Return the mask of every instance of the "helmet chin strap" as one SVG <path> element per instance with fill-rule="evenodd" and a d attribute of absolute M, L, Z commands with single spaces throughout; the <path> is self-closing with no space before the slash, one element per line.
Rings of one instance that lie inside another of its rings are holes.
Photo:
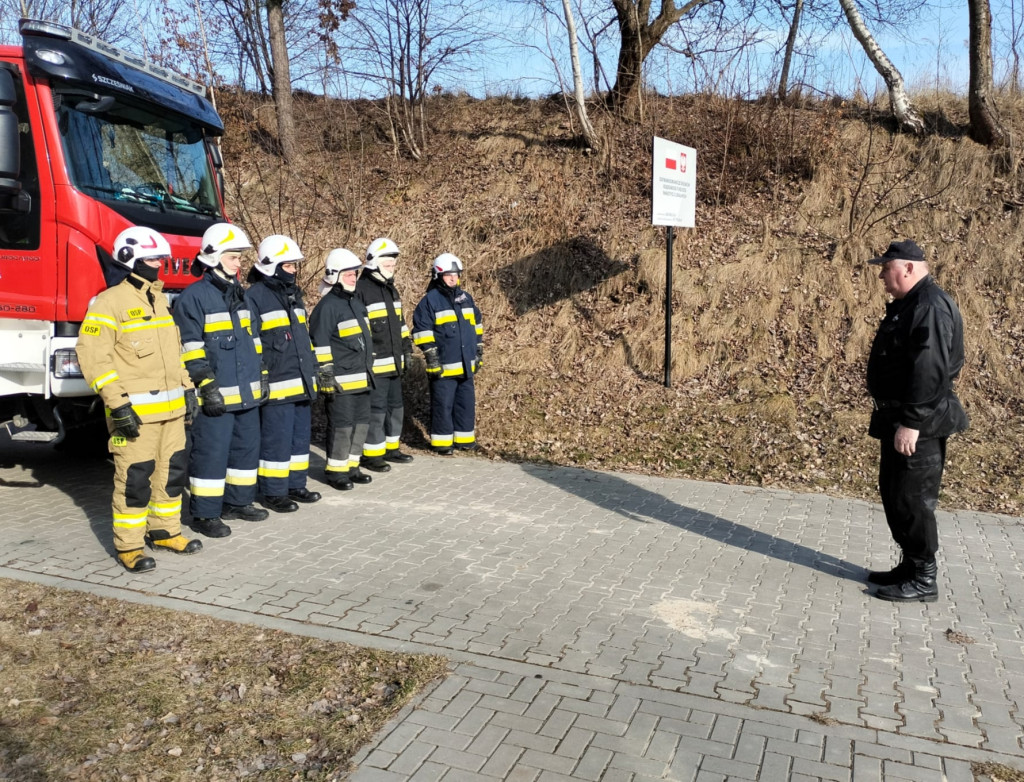
<path fill-rule="evenodd" d="M 351 293 L 355 291 L 356 286 L 355 284 L 349 285 L 341 281 L 341 287 L 346 291 Z"/>

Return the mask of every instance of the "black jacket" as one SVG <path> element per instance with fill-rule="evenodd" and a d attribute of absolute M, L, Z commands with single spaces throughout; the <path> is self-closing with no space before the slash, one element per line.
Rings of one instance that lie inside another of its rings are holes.
<path fill-rule="evenodd" d="M 371 269 L 361 274 L 357 282 L 355 294 L 365 306 L 368 313 L 373 341 L 373 373 L 383 378 L 404 374 L 404 356 L 411 353 L 411 340 L 409 330 L 404 320 L 401 300 L 392 280 L 386 280 Z"/>
<path fill-rule="evenodd" d="M 341 284 L 336 284 L 322 298 L 314 308 L 310 317 L 310 332 L 318 362 L 322 365 L 332 363 L 335 379 L 343 394 L 365 393 L 374 386 L 372 340 L 367 309 L 355 294 L 344 290 Z"/>
<path fill-rule="evenodd" d="M 305 307 L 301 291 L 295 286 L 273 277 L 267 277 L 257 272 L 255 281 L 244 294 L 251 314 L 254 341 L 269 374 L 270 390 L 268 404 L 292 403 L 315 399 L 317 390 L 316 380 L 317 372 L 316 362 L 307 328 Z"/>
<path fill-rule="evenodd" d="M 869 430 L 870 436 L 881 439 L 891 437 L 899 425 L 918 430 L 922 439 L 945 437 L 968 429 L 969 421 L 952 387 L 964 363 L 963 324 L 957 305 L 934 281 L 931 276 L 926 276 L 903 298 L 889 303 L 873 343 L 867 367 L 867 387 L 875 403 Z"/>

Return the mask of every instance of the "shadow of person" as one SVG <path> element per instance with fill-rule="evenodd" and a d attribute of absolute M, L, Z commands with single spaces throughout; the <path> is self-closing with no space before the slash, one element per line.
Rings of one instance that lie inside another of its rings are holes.
<path fill-rule="evenodd" d="M 792 564 L 806 567 L 837 578 L 860 582 L 866 577 L 867 570 L 816 549 L 760 531 L 709 513 L 682 505 L 614 474 L 574 468 L 549 467 L 533 464 L 522 464 L 521 469 L 529 475 L 604 509 L 640 523 L 661 522 L 703 537 Z"/>
<path fill-rule="evenodd" d="M 0 474 L 0 486 L 13 486 L 40 493 L 54 487 L 67 496 L 81 512 L 91 531 L 110 556 L 114 557 L 111 511 L 111 494 L 113 486 L 113 464 L 90 449 L 87 457 L 81 451 L 56 449 L 47 444 L 11 441 L 6 431 L 0 431 L 0 452 L 4 453 L 0 468 L 8 474 Z M 80 523 L 78 518 L 60 509 L 47 499 L 47 505 L 64 514 L 69 536 L 80 533 L 72 527 Z M 27 493 L 24 500 L 26 507 L 37 506 L 42 500 L 35 501 Z M 24 475 L 31 476 L 31 480 L 25 480 Z"/>

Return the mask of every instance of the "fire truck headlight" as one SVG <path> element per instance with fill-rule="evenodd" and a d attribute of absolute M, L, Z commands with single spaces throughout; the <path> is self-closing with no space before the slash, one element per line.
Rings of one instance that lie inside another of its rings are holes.
<path fill-rule="evenodd" d="M 78 378 L 83 377 L 78 361 L 76 352 L 74 348 L 65 348 L 54 351 L 53 358 L 54 365 L 53 369 L 55 377 L 62 378 Z"/>
<path fill-rule="evenodd" d="M 41 50 L 37 50 L 36 54 L 38 58 L 44 61 L 58 66 L 66 64 L 66 58 L 62 53 L 52 50 L 43 49 Z"/>

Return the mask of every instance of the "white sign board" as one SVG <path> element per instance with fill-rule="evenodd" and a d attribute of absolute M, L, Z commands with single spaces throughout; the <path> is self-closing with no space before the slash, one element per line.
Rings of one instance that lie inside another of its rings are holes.
<path fill-rule="evenodd" d="M 652 193 L 652 224 L 658 226 L 669 226 L 691 228 L 695 226 L 696 182 L 696 150 L 655 136 L 653 142 Z"/>

